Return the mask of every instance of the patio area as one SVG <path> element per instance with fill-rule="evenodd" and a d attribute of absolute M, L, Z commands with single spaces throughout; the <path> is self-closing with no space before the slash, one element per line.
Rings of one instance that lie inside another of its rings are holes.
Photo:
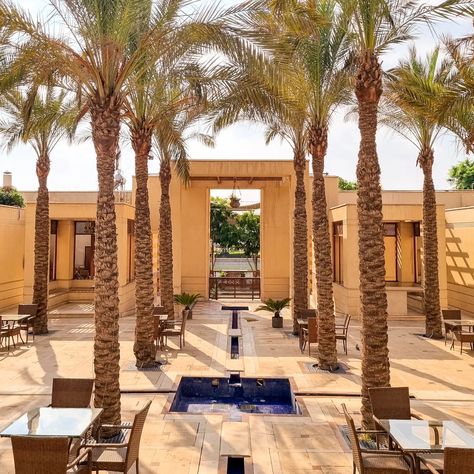
<path fill-rule="evenodd" d="M 196 415 L 166 412 L 180 376 L 225 376 L 239 365 L 245 377 L 289 377 L 293 382 L 296 395 L 303 407 L 303 416 L 242 415 L 238 427 L 239 439 L 235 440 L 234 448 L 248 436 L 250 443 L 250 455 L 246 472 L 263 473 L 302 473 L 316 472 L 339 474 L 352 472 L 352 454 L 340 429 L 345 423 L 340 403 L 345 403 L 358 422 L 360 415 L 360 342 L 358 322 L 353 320 L 349 333 L 347 357 L 342 350 L 342 344 L 338 343 L 339 356 L 345 373 L 332 374 L 318 372 L 311 366 L 316 360 L 300 353 L 297 337 L 291 335 L 291 322 L 286 314 L 284 329 L 271 329 L 270 313 L 252 312 L 258 304 L 247 303 L 251 311 L 241 313 L 242 349 L 239 360 L 232 360 L 228 348 L 228 331 L 229 313 L 221 311 L 218 302 L 198 303 L 193 312 L 193 319 L 187 322 L 186 345 L 181 352 L 171 338 L 168 349 L 160 357 L 168 363 L 156 371 L 137 371 L 134 366 L 133 348 L 134 318 L 124 318 L 120 320 L 122 412 L 124 420 L 149 400 L 153 402 L 145 425 L 140 452 L 140 473 L 211 473 L 226 472 L 222 451 L 229 440 L 221 440 L 222 426 L 229 418 L 222 414 Z M 391 385 L 410 387 L 413 409 L 426 419 L 451 419 L 467 426 L 474 425 L 474 352 L 451 351 L 442 341 L 427 340 L 419 335 L 423 332 L 422 322 L 390 321 Z M 57 377 L 93 377 L 93 321 L 86 318 L 62 317 L 59 313 L 50 322 L 50 335 L 37 337 L 29 347 L 22 346 L 9 354 L 0 353 L 0 430 L 29 409 L 50 404 L 52 378 Z M 0 470 L 2 474 L 13 473 L 13 461 L 10 440 L 3 437 L 0 441 Z"/>

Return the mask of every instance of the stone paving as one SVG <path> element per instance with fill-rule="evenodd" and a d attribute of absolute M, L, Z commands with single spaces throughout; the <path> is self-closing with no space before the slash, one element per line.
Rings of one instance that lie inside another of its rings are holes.
<path fill-rule="evenodd" d="M 291 333 L 291 321 L 286 314 L 284 329 L 271 329 L 270 313 L 242 312 L 243 353 L 238 361 L 245 376 L 279 376 L 293 379 L 298 398 L 306 408 L 303 416 L 276 416 L 250 415 L 241 417 L 242 433 L 249 433 L 251 457 L 246 460 L 246 471 L 256 474 L 311 473 L 340 474 L 353 473 L 350 450 L 339 430 L 344 423 L 340 405 L 345 402 L 357 420 L 360 406 L 360 338 L 357 320 L 351 324 L 347 356 L 342 353 L 342 343 L 338 345 L 340 360 L 348 370 L 343 374 L 317 373 L 310 365 L 316 358 L 300 353 L 297 340 Z M 139 372 L 134 368 L 133 350 L 134 318 L 124 318 L 120 321 L 122 410 L 125 421 L 148 400 L 153 401 L 142 437 L 140 467 L 140 473 L 191 473 L 208 474 L 225 472 L 225 459 L 220 456 L 223 426 L 228 420 L 226 416 L 218 414 L 198 415 L 167 413 L 166 409 L 178 375 L 221 376 L 236 362 L 230 360 L 227 337 L 229 314 L 221 312 L 219 303 L 199 303 L 194 309 L 194 318 L 188 322 L 185 349 L 179 352 L 175 339 L 170 339 L 168 349 L 158 357 L 168 361 L 161 371 Z M 420 322 L 390 321 L 390 349 L 392 386 L 408 385 L 414 398 L 413 409 L 426 418 L 437 419 L 454 419 L 467 426 L 474 425 L 474 352 L 450 351 L 443 341 L 426 340 L 419 335 L 423 329 Z M 53 377 L 92 377 L 93 321 L 85 318 L 62 318 L 57 310 L 50 321 L 50 335 L 37 337 L 31 346 L 21 346 L 9 354 L 0 351 L 0 430 L 30 408 L 47 405 L 50 401 L 51 385 Z M 14 473 L 10 439 L 0 438 L 0 474 Z M 244 441 L 237 436 L 236 444 Z M 252 310 L 257 304 L 249 303 Z"/>

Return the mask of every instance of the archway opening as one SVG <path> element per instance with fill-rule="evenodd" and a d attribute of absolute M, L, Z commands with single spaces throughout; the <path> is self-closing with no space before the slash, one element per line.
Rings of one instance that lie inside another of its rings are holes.
<path fill-rule="evenodd" d="M 261 253 L 260 249 L 261 237 L 261 194 L 259 189 L 238 189 L 235 185 L 232 189 L 210 189 L 210 246 L 209 269 L 209 299 L 260 299 L 260 289 Z"/>

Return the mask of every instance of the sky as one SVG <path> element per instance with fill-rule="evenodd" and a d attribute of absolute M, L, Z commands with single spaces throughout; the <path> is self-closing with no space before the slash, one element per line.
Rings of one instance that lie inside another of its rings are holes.
<path fill-rule="evenodd" d="M 197 142 L 189 142 L 189 159 L 243 159 L 256 160 L 273 159 L 292 160 L 292 152 L 288 145 L 277 140 L 266 146 L 263 135 L 263 126 L 247 122 L 237 124 L 225 130 L 218 135 L 215 147 L 211 149 Z M 89 141 L 81 144 L 70 145 L 66 142 L 61 142 L 54 150 L 51 157 L 52 163 L 48 182 L 50 191 L 97 190 L 97 176 L 93 144 Z M 422 172 L 416 165 L 417 149 L 404 138 L 384 129 L 379 129 L 377 139 L 382 185 L 383 189 L 397 189 L 402 190 L 421 189 L 423 182 Z M 355 174 L 359 142 L 360 137 L 356 121 L 345 121 L 345 111 L 341 110 L 334 116 L 330 127 L 328 153 L 326 160 L 325 171 L 331 175 L 337 175 L 350 180 L 355 180 Z M 0 172 L 9 171 L 13 173 L 13 185 L 20 190 L 34 190 L 38 187 L 35 169 L 35 154 L 28 145 L 20 145 L 8 154 L 4 150 L 0 150 Z M 443 136 L 436 145 L 433 177 L 437 189 L 449 189 L 450 185 L 447 180 L 448 170 L 452 165 L 465 158 L 464 150 L 449 136 Z M 436 24 L 436 36 L 450 35 L 456 37 L 472 33 L 472 23 L 470 19 L 453 21 Z M 436 46 L 438 40 L 428 28 L 422 28 L 414 44 L 420 54 L 426 54 Z M 126 188 L 130 190 L 134 168 L 133 151 L 125 144 L 122 149 L 121 160 L 121 168 L 127 180 Z M 401 45 L 390 51 L 382 58 L 382 67 L 387 69 L 397 64 L 398 60 L 407 56 L 408 45 Z M 18 3 L 35 14 L 44 11 L 48 4 L 48 0 L 22 0 Z M 156 173 L 160 170 L 156 159 L 149 162 L 150 173 Z M 237 3 L 232 0 L 225 3 Z"/>

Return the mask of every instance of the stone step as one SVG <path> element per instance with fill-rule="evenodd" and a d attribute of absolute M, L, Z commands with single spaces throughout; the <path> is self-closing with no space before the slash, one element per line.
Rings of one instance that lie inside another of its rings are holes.
<path fill-rule="evenodd" d="M 251 457 L 250 431 L 248 422 L 222 422 L 221 435 L 220 455 L 230 457 Z"/>

